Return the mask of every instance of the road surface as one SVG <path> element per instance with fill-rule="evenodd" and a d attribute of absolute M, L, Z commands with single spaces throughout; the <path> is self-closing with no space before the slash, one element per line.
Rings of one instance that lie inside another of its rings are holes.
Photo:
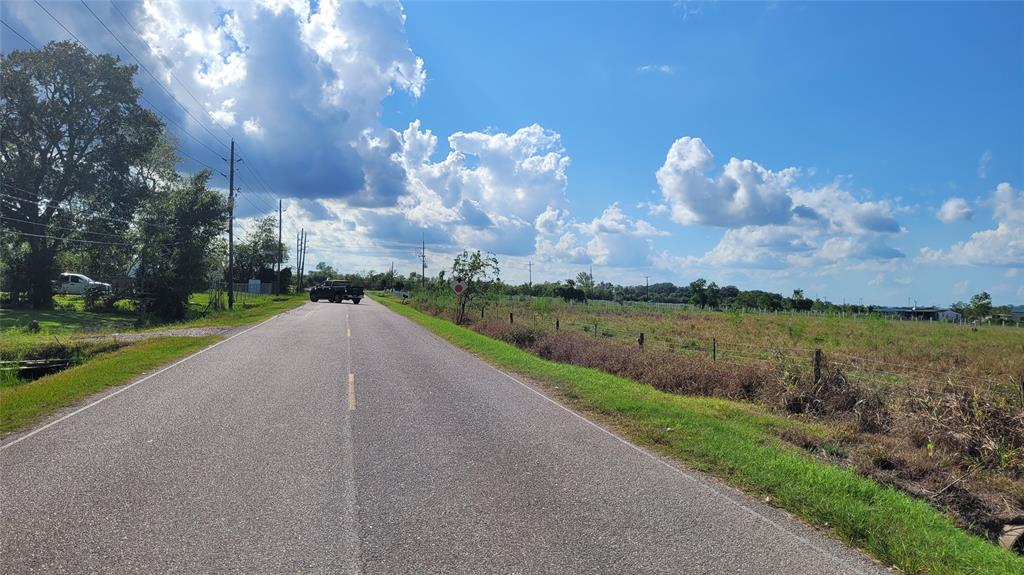
<path fill-rule="evenodd" d="M 55 417 L 46 425 L 0 443 L 0 573 L 688 573 L 815 574 L 884 572 L 858 553 L 705 477 L 682 470 L 631 445 L 369 299 L 360 305 L 317 303 L 278 316 L 82 409 Z"/>

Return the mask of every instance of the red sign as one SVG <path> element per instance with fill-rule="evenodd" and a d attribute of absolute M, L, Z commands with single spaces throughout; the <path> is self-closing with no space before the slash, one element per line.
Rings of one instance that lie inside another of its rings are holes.
<path fill-rule="evenodd" d="M 456 295 L 460 295 L 464 292 L 465 288 L 464 284 L 461 282 L 456 281 L 452 286 L 453 290 Z"/>

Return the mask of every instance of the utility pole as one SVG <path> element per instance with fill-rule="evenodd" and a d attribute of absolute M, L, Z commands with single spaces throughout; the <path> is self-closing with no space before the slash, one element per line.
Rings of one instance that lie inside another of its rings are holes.
<path fill-rule="evenodd" d="M 228 304 L 229 310 L 233 309 L 234 297 L 233 274 L 234 270 L 233 263 L 233 220 L 234 198 L 235 147 L 233 139 L 232 138 L 230 148 L 229 175 L 229 244 L 228 288 Z"/>
<path fill-rule="evenodd" d="M 393 292 L 394 288 L 394 263 L 392 260 L 391 265 L 391 269 L 389 279 L 389 287 Z"/>
<path fill-rule="evenodd" d="M 649 302 L 650 301 L 649 292 L 649 276 L 645 275 L 645 282 L 646 286 L 645 295 L 645 300 Z"/>
<path fill-rule="evenodd" d="M 528 269 L 529 267 L 529 285 L 532 290 L 532 259 L 531 261 L 530 259 Z"/>
<path fill-rule="evenodd" d="M 306 247 L 306 235 L 303 227 L 302 229 L 299 242 L 300 246 L 299 251 L 300 255 L 299 264 L 299 272 L 298 281 L 299 291 L 301 292 L 303 288 L 303 278 Z"/>
<path fill-rule="evenodd" d="M 278 245 L 277 280 L 277 295 L 281 295 L 281 269 L 283 257 L 282 230 L 282 200 L 279 198 L 279 213 L 278 222 L 279 226 Z"/>
<path fill-rule="evenodd" d="M 422 239 L 420 259 L 421 259 L 421 287 L 425 285 L 425 234 L 423 234 Z"/>

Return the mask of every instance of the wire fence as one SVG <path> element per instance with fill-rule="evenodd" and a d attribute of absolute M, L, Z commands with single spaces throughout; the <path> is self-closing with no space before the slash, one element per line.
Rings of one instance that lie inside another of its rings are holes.
<path fill-rule="evenodd" d="M 1024 369 L 1019 377 L 991 378 L 969 373 L 962 369 L 936 369 L 930 365 L 861 356 L 835 349 L 803 346 L 781 341 L 767 346 L 715 337 L 681 335 L 677 333 L 659 333 L 656 327 L 646 326 L 641 330 L 626 330 L 618 323 L 596 315 L 583 319 L 573 316 L 561 317 L 555 312 L 539 312 L 526 305 L 518 305 L 512 300 L 506 304 L 491 305 L 480 312 L 479 319 L 503 321 L 549 333 L 576 333 L 635 347 L 639 350 L 658 350 L 674 353 L 692 354 L 712 361 L 742 364 L 757 363 L 781 367 L 794 363 L 816 373 L 825 368 L 838 368 L 846 379 L 869 386 L 881 393 L 901 392 L 942 397 L 951 393 L 991 395 L 1018 400 L 1024 405 Z"/>

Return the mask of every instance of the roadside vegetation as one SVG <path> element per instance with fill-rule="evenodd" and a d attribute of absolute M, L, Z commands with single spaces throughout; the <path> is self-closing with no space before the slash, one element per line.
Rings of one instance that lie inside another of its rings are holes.
<path fill-rule="evenodd" d="M 57 409 L 69 406 L 86 396 L 113 386 L 126 383 L 150 370 L 210 345 L 221 338 L 215 336 L 200 337 L 162 337 L 143 341 L 125 348 L 98 354 L 88 363 L 19 385 L 0 388 L 0 433 L 13 431 Z"/>
<path fill-rule="evenodd" d="M 749 492 L 768 497 L 770 502 L 794 513 L 906 573 L 975 574 L 1014 574 L 1024 572 L 1024 559 L 956 527 L 951 519 L 927 502 L 865 475 L 855 466 L 843 462 L 859 440 L 847 424 L 780 410 L 755 396 L 731 398 L 708 397 L 711 387 L 700 389 L 700 382 L 719 384 L 741 396 L 750 392 L 749 384 L 766 385 L 775 374 L 753 366 L 737 375 L 730 369 L 718 369 L 701 362 L 695 367 L 683 367 L 691 374 L 676 387 L 643 384 L 643 373 L 658 373 L 657 364 L 670 358 L 660 354 L 638 371 L 614 375 L 600 359 L 593 368 L 570 364 L 550 347 L 551 359 L 545 359 L 537 343 L 545 338 L 526 325 L 489 336 L 451 323 L 448 319 L 419 311 L 396 297 L 378 296 L 379 301 L 458 345 L 503 368 L 527 376 L 570 405 L 611 426 L 639 444 L 716 475 Z M 638 353 L 622 354 L 591 336 L 573 334 L 565 346 L 586 349 L 594 358 L 618 359 L 625 364 Z"/>
<path fill-rule="evenodd" d="M 57 305 L 53 310 L 0 309 L 0 433 L 13 431 L 56 409 L 63 407 L 104 388 L 125 383 L 148 370 L 202 348 L 219 339 L 219 332 L 235 327 L 258 322 L 307 302 L 304 295 L 272 296 L 249 296 L 239 299 L 232 311 L 225 306 L 210 306 L 210 293 L 198 293 L 190 298 L 188 319 L 179 322 L 163 323 L 153 319 L 142 329 L 136 329 L 132 311 L 92 312 L 81 309 L 82 298 L 57 296 Z M 192 328 L 206 328 L 189 337 L 162 337 L 161 333 L 175 333 Z"/>
<path fill-rule="evenodd" d="M 558 297 L 527 296 L 497 279 L 497 270 L 481 269 L 474 274 L 461 270 L 467 292 L 458 298 L 441 276 L 404 295 L 404 301 L 431 315 L 452 320 L 490 338 L 509 343 L 540 358 L 598 370 L 680 395 L 712 397 L 749 403 L 781 417 L 817 425 L 828 433 L 809 433 L 797 427 L 778 434 L 779 439 L 827 463 L 837 465 L 926 501 L 948 515 L 957 525 L 996 544 L 1011 526 L 1024 524 L 1024 331 L 1021 327 L 954 322 L 892 320 L 865 309 L 814 312 L 797 289 L 786 310 L 751 312 L 739 307 L 710 309 L 694 304 L 668 304 L 591 300 L 586 294 L 595 288 L 586 272 L 552 290 Z M 693 294 L 711 290 L 713 285 L 699 280 L 686 289 Z M 991 307 L 987 294 L 978 294 L 968 308 Z"/>

